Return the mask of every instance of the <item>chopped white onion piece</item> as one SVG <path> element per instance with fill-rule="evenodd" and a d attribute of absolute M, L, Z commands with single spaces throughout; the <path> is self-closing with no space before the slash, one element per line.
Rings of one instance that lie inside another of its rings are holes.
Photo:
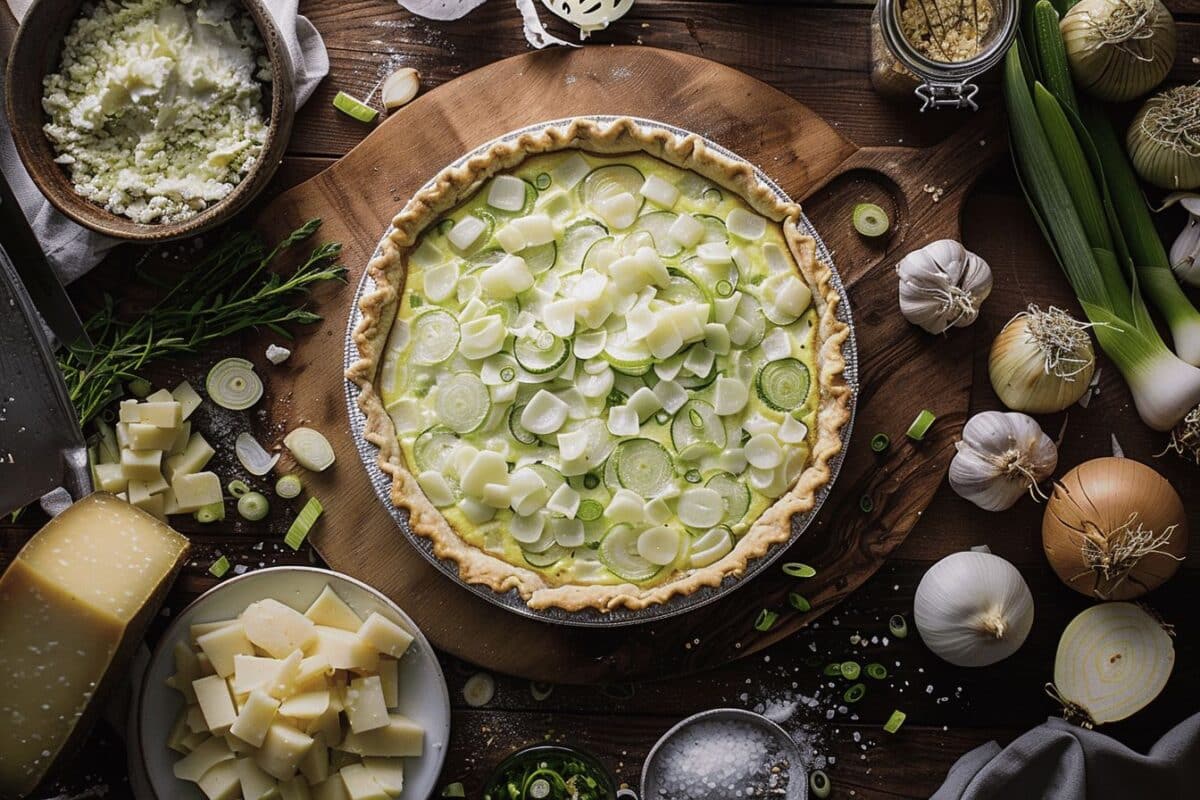
<path fill-rule="evenodd" d="M 441 472 L 430 470 L 421 473 L 418 477 L 418 482 L 425 495 L 435 507 L 443 507 L 453 504 L 455 498 L 449 483 Z"/>
<path fill-rule="evenodd" d="M 749 397 L 749 390 L 746 384 L 738 379 L 720 376 L 715 380 L 714 399 L 714 407 L 717 414 L 723 416 L 739 413 L 747 404 Z"/>
<path fill-rule="evenodd" d="M 488 451 L 476 451 L 475 456 L 461 473 L 461 486 L 464 492 L 475 497 L 483 497 L 484 489 L 488 484 L 497 484 L 508 486 L 509 478 L 506 461 L 502 455 Z"/>
<path fill-rule="evenodd" d="M 322 472 L 334 463 L 335 457 L 332 447 L 326 437 L 316 430 L 306 427 L 298 427 L 287 434 L 283 442 L 300 466 L 313 471 Z"/>
<path fill-rule="evenodd" d="M 680 521 L 689 527 L 705 529 L 718 524 L 726 513 L 722 495 L 712 489 L 699 487 L 685 489 L 679 499 L 677 511 Z"/>
<path fill-rule="evenodd" d="M 586 399 L 577 387 L 570 387 L 557 392 L 556 396 L 568 405 L 568 418 L 576 420 L 584 419 L 590 417 L 590 410 Z"/>
<path fill-rule="evenodd" d="M 571 289 L 570 295 L 581 302 L 590 303 L 601 299 L 609 283 L 608 277 L 593 269 L 587 269 L 580 274 Z"/>
<path fill-rule="evenodd" d="M 447 255 L 429 239 L 424 239 L 421 244 L 415 249 L 409 252 L 408 259 L 411 265 L 424 269 L 435 265 L 444 261 Z"/>
<path fill-rule="evenodd" d="M 775 361 L 789 357 L 792 352 L 792 340 L 786 330 L 778 327 L 773 327 L 760 344 L 764 355 L 768 361 Z"/>
<path fill-rule="evenodd" d="M 507 253 L 513 254 L 518 253 L 526 248 L 528 244 L 522 231 L 518 225 L 514 222 L 499 228 L 495 234 L 495 239 Z"/>
<path fill-rule="evenodd" d="M 472 320 L 482 317 L 488 312 L 488 305 L 477 297 L 473 297 L 465 303 L 463 308 L 459 312 L 458 317 L 460 324 Z"/>
<path fill-rule="evenodd" d="M 655 362 L 653 368 L 656 375 L 662 380 L 673 380 L 679 375 L 682 369 L 683 357 L 677 354 L 677 355 L 665 360 Z"/>
<path fill-rule="evenodd" d="M 639 418 L 637 412 L 627 405 L 610 407 L 607 427 L 610 433 L 615 436 L 636 436 L 640 429 Z"/>
<path fill-rule="evenodd" d="M 552 333 L 562 338 L 570 337 L 573 333 L 575 328 L 575 316 L 577 301 L 572 298 L 565 298 L 547 303 L 543 310 L 543 316 L 547 329 Z"/>
<path fill-rule="evenodd" d="M 754 334 L 754 329 L 752 325 L 739 316 L 734 316 L 727 324 L 728 332 L 731 342 L 740 347 L 746 344 Z"/>
<path fill-rule="evenodd" d="M 544 529 L 546 522 L 545 516 L 539 512 L 528 516 L 514 514 L 509 523 L 509 531 L 515 541 L 522 544 L 530 544 L 538 541 Z"/>
<path fill-rule="evenodd" d="M 467 496 L 458 501 L 457 506 L 467 519 L 474 524 L 479 525 L 489 521 L 495 517 L 496 509 Z"/>
<path fill-rule="evenodd" d="M 704 325 L 704 338 L 705 346 L 717 355 L 726 355 L 730 352 L 731 346 L 731 341 L 728 328 L 721 323 L 711 322 Z"/>
<path fill-rule="evenodd" d="M 488 357 L 500 351 L 507 337 L 507 333 L 500 315 L 490 314 L 462 323 L 460 327 L 460 337 L 459 351 L 462 356 L 468 359 L 480 359 Z"/>
<path fill-rule="evenodd" d="M 526 195 L 526 185 L 524 181 L 514 176 L 501 174 L 493 178 L 489 188 L 486 201 L 490 206 L 504 211 L 513 212 L 519 211 L 524 207 Z"/>
<path fill-rule="evenodd" d="M 781 464 L 783 460 L 783 452 L 777 440 L 771 435 L 764 433 L 753 435 L 746 443 L 744 449 L 747 460 L 754 467 L 765 470 L 773 469 Z"/>
<path fill-rule="evenodd" d="M 662 403 L 653 390 L 643 385 L 628 398 L 627 405 L 636 412 L 640 421 L 644 421 L 661 408 Z"/>
<path fill-rule="evenodd" d="M 671 183 L 656 175 L 651 175 L 644 182 L 640 190 L 641 195 L 656 205 L 666 209 L 673 208 L 680 195 L 679 190 Z"/>
<path fill-rule="evenodd" d="M 777 496 L 782 494 L 787 487 L 786 477 L 782 469 L 762 469 L 752 466 L 749 471 L 748 481 L 752 488 L 769 496 Z"/>
<path fill-rule="evenodd" d="M 439 303 L 449 298 L 456 291 L 459 277 L 459 268 L 456 262 L 450 261 L 427 269 L 422 272 L 423 288 L 424 294 L 435 303 Z"/>
<path fill-rule="evenodd" d="M 424 410 L 420 404 L 413 398 L 401 398 L 388 405 L 386 409 L 398 434 L 403 434 L 420 431 L 427 427 Z"/>
<path fill-rule="evenodd" d="M 673 414 L 679 410 L 688 400 L 687 390 L 673 380 L 660 380 L 654 387 L 653 392 L 666 412 Z"/>
<path fill-rule="evenodd" d="M 468 443 L 460 441 L 454 450 L 451 458 L 454 471 L 461 476 L 471 465 L 479 454 L 479 450 L 472 445 Z"/>
<path fill-rule="evenodd" d="M 743 448 L 731 448 L 722 452 L 718 458 L 718 463 L 722 470 L 738 475 L 742 473 L 746 468 L 748 464 L 745 457 Z"/>
<path fill-rule="evenodd" d="M 756 240 L 760 238 L 766 233 L 767 225 L 767 219 L 740 208 L 733 208 L 726 217 L 726 225 L 729 232 L 734 235 L 747 240 Z"/>
<path fill-rule="evenodd" d="M 477 297 L 480 292 L 481 288 L 479 280 L 475 275 L 462 276 L 455 289 L 456 298 L 459 302 L 464 304 Z"/>
<path fill-rule="evenodd" d="M 618 194 L 598 198 L 594 203 L 593 209 L 611 230 L 621 230 L 629 227 L 635 220 L 640 205 L 638 199 L 628 192 L 622 192 Z"/>
<path fill-rule="evenodd" d="M 616 491 L 604 511 L 604 517 L 614 523 L 620 523 L 641 524 L 645 519 L 645 500 L 634 492 L 628 489 L 621 488 Z"/>
<path fill-rule="evenodd" d="M 577 459 L 584 455 L 588 444 L 589 438 L 587 430 L 577 430 L 568 432 L 560 432 L 557 436 L 557 442 L 561 459 L 569 461 Z"/>
<path fill-rule="evenodd" d="M 758 413 L 754 413 L 745 420 L 742 425 L 743 429 L 748 433 L 752 435 L 756 435 L 765 433 L 769 434 L 773 434 L 778 428 L 777 424 Z"/>
<path fill-rule="evenodd" d="M 576 378 L 576 386 L 584 397 L 595 399 L 605 397 L 611 392 L 614 384 L 614 372 L 604 361 L 598 362 L 605 368 L 601 371 L 593 373 L 586 370 L 586 364 L 583 374 Z"/>
<path fill-rule="evenodd" d="M 635 305 L 626 315 L 626 335 L 631 339 L 635 340 L 645 338 L 656 327 L 657 321 L 654 313 L 646 305 Z"/>
<path fill-rule="evenodd" d="M 734 318 L 743 296 L 741 292 L 737 291 L 725 298 L 716 298 L 714 301 L 714 318 L 716 322 L 727 325 Z"/>
<path fill-rule="evenodd" d="M 480 236 L 487 229 L 487 224 L 481 219 L 474 215 L 468 215 L 454 224 L 447 236 L 452 245 L 460 250 L 467 250 L 477 242 Z"/>
<path fill-rule="evenodd" d="M 521 232 L 528 248 L 552 242 L 556 239 L 556 231 L 553 222 L 546 213 L 536 213 L 514 220 L 511 224 Z"/>
<path fill-rule="evenodd" d="M 672 516 L 672 511 L 665 497 L 660 496 L 650 499 L 645 505 L 645 515 L 647 520 L 651 523 L 661 525 L 671 520 Z"/>
<path fill-rule="evenodd" d="M 602 329 L 597 331 L 579 334 L 573 341 L 573 354 L 580 359 L 592 359 L 599 355 L 603 350 L 607 337 L 607 330 Z"/>
<path fill-rule="evenodd" d="M 762 289 L 764 303 L 771 306 L 781 315 L 793 317 L 798 317 L 808 308 L 812 299 L 811 291 L 806 284 L 793 274 L 781 273 L 772 276 L 763 282 Z"/>
<path fill-rule="evenodd" d="M 512 495 L 510 487 L 504 484 L 489 483 L 485 485 L 481 497 L 482 501 L 486 504 L 494 508 L 499 509 L 508 508 L 511 503 L 511 499 Z"/>
<path fill-rule="evenodd" d="M 523 427 L 536 435 L 547 435 L 555 432 L 560 429 L 566 420 L 568 412 L 568 404 L 543 388 L 533 396 L 522 412 L 520 421 Z"/>
<path fill-rule="evenodd" d="M 770 273 L 787 272 L 791 272 L 791 265 L 790 260 L 781 247 L 773 243 L 767 243 L 763 245 L 763 251 L 768 269 Z"/>
<path fill-rule="evenodd" d="M 779 438 L 782 442 L 790 444 L 796 444 L 802 442 L 807 438 L 808 432 L 808 427 L 803 423 L 790 414 L 787 414 L 779 428 L 778 433 Z"/>
<path fill-rule="evenodd" d="M 510 382 L 489 386 L 489 393 L 494 405 L 504 405 L 510 403 L 515 399 L 519 386 L 519 381 L 512 381 Z"/>
<path fill-rule="evenodd" d="M 555 541 L 562 547 L 572 548 L 582 546 L 585 540 L 585 532 L 583 522 L 577 519 L 569 518 L 557 518 L 550 521 L 554 534 Z"/>
<path fill-rule="evenodd" d="M 728 245 L 723 242 L 705 242 L 696 247 L 697 255 L 704 264 L 718 265 L 728 264 L 732 258 Z"/>
<path fill-rule="evenodd" d="M 494 297 L 501 299 L 510 298 L 533 287 L 534 280 L 524 259 L 514 255 L 507 255 L 499 261 L 486 269 L 480 274 L 480 282 L 483 289 Z"/>
<path fill-rule="evenodd" d="M 677 529 L 662 525 L 645 530 L 638 538 L 637 545 L 638 554 L 644 559 L 652 564 L 664 566 L 673 562 L 678 557 L 682 538 L 681 532 Z"/>
<path fill-rule="evenodd" d="M 704 236 L 704 226 L 691 215 L 686 213 L 681 213 L 668 229 L 668 235 L 679 245 L 690 248 L 698 244 Z"/>
<path fill-rule="evenodd" d="M 658 359 L 666 359 L 676 354 L 682 348 L 684 341 L 683 337 L 669 316 L 662 312 L 656 320 L 655 327 L 645 336 L 645 342 L 649 348 L 652 355 Z"/>
<path fill-rule="evenodd" d="M 570 190 L 591 171 L 592 167 L 580 154 L 574 153 L 558 163 L 550 172 L 554 185 L 566 190 Z"/>
<path fill-rule="evenodd" d="M 581 500 L 580 494 L 564 481 L 551 496 L 546 505 L 547 510 L 572 519 L 578 510 Z"/>
<path fill-rule="evenodd" d="M 269 454 L 250 433 L 244 432 L 237 436 L 235 443 L 235 455 L 242 466 L 252 475 L 261 476 L 270 472 L 280 457 L 279 453 Z"/>
<path fill-rule="evenodd" d="M 693 375 L 701 377 L 707 376 L 712 369 L 715 359 L 715 352 L 702 345 L 697 345 L 690 348 L 683 362 L 683 367 Z"/>

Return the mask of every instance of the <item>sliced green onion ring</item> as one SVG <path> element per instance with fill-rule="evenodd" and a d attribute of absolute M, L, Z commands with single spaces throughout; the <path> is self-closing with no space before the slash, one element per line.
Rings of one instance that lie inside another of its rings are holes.
<path fill-rule="evenodd" d="M 818 769 L 810 773 L 809 778 L 809 785 L 812 795 L 819 800 L 824 800 L 824 798 L 828 798 L 831 792 L 831 783 L 828 777 L 824 771 Z"/>
<path fill-rule="evenodd" d="M 864 513 L 870 513 L 873 511 L 874 507 L 873 499 L 867 494 L 865 494 L 860 497 L 859 504 L 860 510 Z"/>
<path fill-rule="evenodd" d="M 887 669 L 883 664 L 876 662 L 872 662 L 867 665 L 864 670 L 867 676 L 876 680 L 882 680 L 887 678 L 889 673 Z"/>
<path fill-rule="evenodd" d="M 313 471 L 322 472 L 335 462 L 335 454 L 328 440 L 320 432 L 308 427 L 298 427 L 287 434 L 283 442 L 300 466 Z"/>
<path fill-rule="evenodd" d="M 441 796 L 445 798 L 464 798 L 466 797 L 464 785 L 460 782 L 454 782 L 447 785 L 442 789 Z"/>
<path fill-rule="evenodd" d="M 854 684 L 847 688 L 843 694 L 843 700 L 848 703 L 856 703 L 862 699 L 866 693 L 866 685 L 860 682 Z"/>
<path fill-rule="evenodd" d="M 841 677 L 841 667 L 840 663 L 830 663 L 825 666 L 822 671 L 825 676 L 830 677 Z"/>
<path fill-rule="evenodd" d="M 906 432 L 907 437 L 915 441 L 922 441 L 937 418 L 929 409 L 923 409 L 912 422 Z"/>
<path fill-rule="evenodd" d="M 275 488 L 275 493 L 280 497 L 286 499 L 291 499 L 296 497 L 301 493 L 303 486 L 299 477 L 295 475 L 289 474 L 281 477 L 276 481 Z"/>
<path fill-rule="evenodd" d="M 787 562 L 782 565 L 782 570 L 786 576 L 800 578 L 808 578 L 813 577 L 817 574 L 814 568 L 806 564 L 799 562 Z"/>
<path fill-rule="evenodd" d="M 251 489 L 243 480 L 234 480 L 229 482 L 226 487 L 229 494 L 236 499 L 241 497 L 251 491 Z"/>
<path fill-rule="evenodd" d="M 534 180 L 534 184 L 536 188 L 543 191 L 549 188 L 552 183 L 552 177 L 547 173 L 542 172 L 537 175 Z"/>
<path fill-rule="evenodd" d="M 203 506 L 194 512 L 193 517 L 198 523 L 207 524 L 225 519 L 225 509 L 223 501 L 216 501 L 216 502 Z"/>
<path fill-rule="evenodd" d="M 600 478 L 596 475 L 592 473 L 588 473 L 583 476 L 583 485 L 585 489 L 594 489 L 598 487 L 600 483 Z"/>
<path fill-rule="evenodd" d="M 870 446 L 872 451 L 876 453 L 882 453 L 888 450 L 890 446 L 890 438 L 887 434 L 881 433 L 877 433 L 870 441 Z"/>
<path fill-rule="evenodd" d="M 482 707 L 491 702 L 495 694 L 495 680 L 490 674 L 481 672 L 473 675 L 465 682 L 462 692 L 465 700 L 470 707 Z"/>
<path fill-rule="evenodd" d="M 602 516 L 603 510 L 603 506 L 598 501 L 589 498 L 581 501 L 576 515 L 579 520 L 587 522 L 597 520 Z"/>
<path fill-rule="evenodd" d="M 323 505 L 314 497 L 310 497 L 287 531 L 284 541 L 292 550 L 298 550 L 308 535 L 312 527 L 323 512 Z"/>
<path fill-rule="evenodd" d="M 254 371 L 253 364 L 248 360 L 234 357 L 223 359 L 213 366 L 207 374 L 205 386 L 210 399 L 219 406 L 231 410 L 239 411 L 252 407 L 263 395 L 263 386 L 261 380 Z"/>
<path fill-rule="evenodd" d="M 763 609 L 759 614 L 754 624 L 754 628 L 762 633 L 768 631 L 776 624 L 779 614 L 768 609 Z"/>
<path fill-rule="evenodd" d="M 211 564 L 208 570 L 214 577 L 221 578 L 229 571 L 231 565 L 227 557 L 222 555 Z"/>
<path fill-rule="evenodd" d="M 811 603 L 801 594 L 794 592 L 789 592 L 788 597 L 789 605 L 794 609 L 801 612 L 806 612 L 811 611 Z"/>
<path fill-rule="evenodd" d="M 250 522 L 259 521 L 266 517 L 269 511 L 269 503 L 266 497 L 259 492 L 251 491 L 238 498 L 237 509 L 239 515 Z"/>
<path fill-rule="evenodd" d="M 897 638 L 904 639 L 908 634 L 908 627 L 905 616 L 897 614 L 890 617 L 888 625 L 890 633 Z"/>
<path fill-rule="evenodd" d="M 906 714 L 898 709 L 892 712 L 889 718 L 883 727 L 886 732 L 894 734 L 898 731 L 903 724 L 906 718 Z"/>
<path fill-rule="evenodd" d="M 252 434 L 242 431 L 235 440 L 235 455 L 240 464 L 252 475 L 256 477 L 266 475 L 273 468 L 280 458 L 280 453 L 272 454 L 265 450 Z"/>
<path fill-rule="evenodd" d="M 553 684 L 543 682 L 531 681 L 530 686 L 530 693 L 534 700 L 540 702 L 546 700 L 552 693 L 554 688 Z"/>
<path fill-rule="evenodd" d="M 872 203 L 859 203 L 853 208 L 852 219 L 854 228 L 862 235 L 869 238 L 874 238 L 884 234 L 890 229 L 890 221 L 886 212 L 879 205 Z"/>
<path fill-rule="evenodd" d="M 379 113 L 375 109 L 344 91 L 338 91 L 333 101 L 335 108 L 354 119 L 366 123 L 373 122 Z"/>
<path fill-rule="evenodd" d="M 858 678 L 861 672 L 861 668 L 857 661 L 845 661 L 840 664 L 841 675 L 848 680 L 854 681 Z"/>
<path fill-rule="evenodd" d="M 688 470 L 684 475 L 684 479 L 689 483 L 699 483 L 702 478 L 700 471 L 694 468 Z"/>

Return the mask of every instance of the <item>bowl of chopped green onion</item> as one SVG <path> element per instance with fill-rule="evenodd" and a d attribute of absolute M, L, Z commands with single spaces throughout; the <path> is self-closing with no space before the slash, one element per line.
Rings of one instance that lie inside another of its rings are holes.
<path fill-rule="evenodd" d="M 488 780 L 483 796 L 484 800 L 614 800 L 616 796 L 615 779 L 610 771 L 594 756 L 577 748 L 560 745 L 536 745 L 513 752 L 501 762 Z"/>

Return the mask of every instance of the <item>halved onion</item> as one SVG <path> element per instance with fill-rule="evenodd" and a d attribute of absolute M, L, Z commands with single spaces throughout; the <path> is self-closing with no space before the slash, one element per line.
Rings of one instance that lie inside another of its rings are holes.
<path fill-rule="evenodd" d="M 325 470 L 335 462 L 335 454 L 328 440 L 319 432 L 313 429 L 305 427 L 299 427 L 288 433 L 284 440 L 284 444 L 292 454 L 298 464 L 304 468 L 319 472 Z"/>
<path fill-rule="evenodd" d="M 263 386 L 261 380 L 254 371 L 254 366 L 250 361 L 240 358 L 226 358 L 214 365 L 206 377 L 206 390 L 213 402 L 224 408 L 232 410 L 245 410 L 256 404 L 263 394 Z"/>
<path fill-rule="evenodd" d="M 265 450 L 259 442 L 249 433 L 243 432 L 236 437 L 235 444 L 235 454 L 240 464 L 252 475 L 261 476 L 269 473 L 280 458 L 280 453 L 272 454 Z"/>

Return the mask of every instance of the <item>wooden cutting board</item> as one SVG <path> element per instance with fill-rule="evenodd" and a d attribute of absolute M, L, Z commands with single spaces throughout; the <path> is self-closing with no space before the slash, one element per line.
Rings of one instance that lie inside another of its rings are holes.
<path fill-rule="evenodd" d="M 311 541 L 329 565 L 385 591 L 413 617 L 436 646 L 493 670 L 550 682 L 604 683 L 693 671 L 751 654 L 794 632 L 838 603 L 873 574 L 913 527 L 941 482 L 968 409 L 974 339 L 968 330 L 947 338 L 930 337 L 904 322 L 897 309 L 894 264 L 902 254 L 934 239 L 959 237 L 959 214 L 971 182 L 1005 145 L 993 118 L 970 117 L 956 134 L 934 149 L 858 148 L 798 101 L 731 68 L 697 57 L 650 48 L 593 46 L 525 54 L 489 65 L 429 92 L 389 117 L 337 164 L 274 200 L 257 222 L 266 235 L 277 238 L 313 216 L 324 219 L 321 237 L 343 242 L 349 287 L 320 287 L 312 299 L 325 320 L 304 335 L 284 368 L 271 368 L 263 438 L 275 442 L 291 427 L 306 423 L 326 432 L 338 455 L 335 468 L 305 480 L 327 509 Z M 583 114 L 625 114 L 657 119 L 706 135 L 758 165 L 804 207 L 831 250 L 849 293 L 859 341 L 861 386 L 853 440 L 835 489 L 818 518 L 786 557 L 816 566 L 817 577 L 797 582 L 774 568 L 722 599 L 685 615 L 631 628 L 581 629 L 539 623 L 492 605 L 450 580 L 413 549 L 375 496 L 355 450 L 345 409 L 342 346 L 353 289 L 392 216 L 424 182 L 463 153 L 506 132 L 538 121 Z M 851 209 L 864 200 L 881 204 L 892 218 L 892 229 L 882 243 L 867 242 L 850 228 Z M 940 417 L 927 440 L 914 444 L 903 437 L 909 422 L 926 406 Z M 752 626 L 762 607 L 783 610 L 778 623 L 764 634 Z M 813 605 L 807 615 L 787 611 L 787 592 L 800 591 Z M 868 442 L 876 432 L 888 432 L 894 444 L 884 456 L 871 453 Z M 874 503 L 868 514 L 859 507 L 864 494 Z"/>

